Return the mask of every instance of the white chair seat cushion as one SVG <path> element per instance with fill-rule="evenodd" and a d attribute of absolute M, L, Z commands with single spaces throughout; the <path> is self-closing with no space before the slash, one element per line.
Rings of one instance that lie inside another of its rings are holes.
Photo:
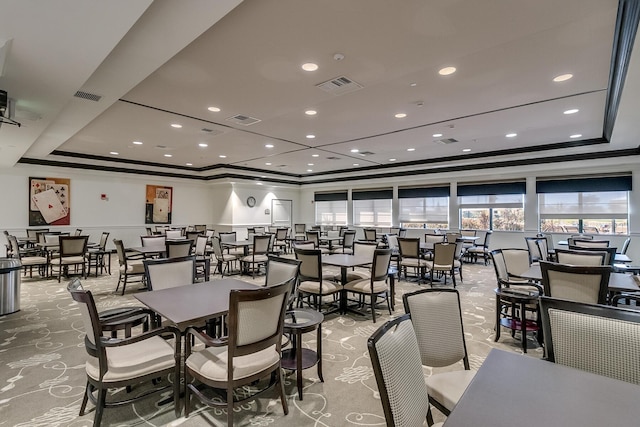
<path fill-rule="evenodd" d="M 244 262 L 251 263 L 263 263 L 267 262 L 268 258 L 267 255 L 256 255 L 254 256 L 250 255 L 242 258 L 243 263 Z"/>
<path fill-rule="evenodd" d="M 401 266 L 414 267 L 425 267 L 427 266 L 427 262 L 425 260 L 416 258 L 404 258 L 400 261 Z"/>
<path fill-rule="evenodd" d="M 347 283 L 358 280 L 366 280 L 370 279 L 370 274 L 368 271 L 364 270 L 356 270 L 354 271 L 349 271 L 347 272 L 346 283 Z M 338 274 L 334 276 L 334 281 L 340 283 L 341 283 L 341 274 Z"/>
<path fill-rule="evenodd" d="M 482 247 L 472 247 L 468 249 L 467 252 L 478 253 L 484 253 L 489 251 L 486 248 Z"/>
<path fill-rule="evenodd" d="M 223 347 L 210 347 L 204 350 L 192 354 L 186 359 L 186 364 L 190 369 L 211 380 L 223 382 L 227 380 L 227 367 L 228 357 L 227 346 Z M 241 379 L 258 373 L 280 362 L 280 358 L 275 345 L 261 351 L 243 356 L 235 357 L 233 362 L 234 368 L 233 379 Z"/>
<path fill-rule="evenodd" d="M 371 293 L 371 279 L 364 279 L 362 280 L 357 280 L 347 283 L 344 287 L 345 290 L 357 292 L 362 293 Z M 373 293 L 381 293 L 387 291 L 387 285 L 385 281 L 381 280 L 382 281 L 373 281 Z"/>
<path fill-rule="evenodd" d="M 435 374 L 426 379 L 426 383 L 429 396 L 441 404 L 450 411 L 454 408 L 469 384 L 476 374 L 475 370 L 460 370 Z"/>
<path fill-rule="evenodd" d="M 299 284 L 298 289 L 300 291 L 316 294 L 320 294 L 320 282 L 314 281 L 304 281 Z M 331 294 L 339 291 L 339 287 L 335 283 L 328 281 L 322 280 L 322 294 L 325 295 Z"/>
<path fill-rule="evenodd" d="M 45 264 L 47 263 L 47 259 L 44 257 L 40 257 L 35 256 L 31 257 L 23 257 L 20 259 L 22 266 L 38 265 Z"/>
<path fill-rule="evenodd" d="M 237 260 L 238 258 L 236 255 L 232 254 L 222 254 L 222 261 L 227 262 Z"/>
<path fill-rule="evenodd" d="M 175 365 L 174 350 L 171 344 L 159 336 L 155 336 L 145 340 L 124 346 L 107 348 L 108 369 L 103 379 L 106 382 L 112 382 L 134 378 L 169 368 Z M 89 357 L 86 366 L 87 375 L 94 379 L 99 380 L 99 363 L 97 358 Z"/>
<path fill-rule="evenodd" d="M 85 262 L 85 260 L 84 256 L 68 256 L 70 257 L 65 257 L 61 258 L 61 262 L 63 265 L 68 264 L 81 264 Z"/>
<path fill-rule="evenodd" d="M 131 274 L 144 273 L 144 266 L 142 262 L 143 261 L 128 261 L 127 264 L 127 268 L 126 272 L 127 274 Z M 120 270 L 121 272 L 125 272 L 125 267 L 121 265 Z"/>

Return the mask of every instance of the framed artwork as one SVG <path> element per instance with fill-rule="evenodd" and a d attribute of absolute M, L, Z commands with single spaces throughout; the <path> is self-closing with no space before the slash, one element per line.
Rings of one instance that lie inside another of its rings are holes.
<path fill-rule="evenodd" d="M 55 225 L 70 225 L 70 179 L 62 178 L 47 178 L 29 177 L 29 226 Z"/>
<path fill-rule="evenodd" d="M 171 224 L 172 198 L 172 187 L 150 185 L 146 185 L 145 224 Z"/>

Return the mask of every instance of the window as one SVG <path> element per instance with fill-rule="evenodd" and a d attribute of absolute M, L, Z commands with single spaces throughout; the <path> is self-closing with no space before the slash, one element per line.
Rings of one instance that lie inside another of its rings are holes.
<path fill-rule="evenodd" d="M 458 190 L 460 211 L 460 224 L 462 229 L 498 230 L 503 231 L 524 231 L 524 204 L 525 182 L 515 182 L 513 183 L 498 183 L 460 186 Z"/>
<path fill-rule="evenodd" d="M 392 224 L 392 190 L 376 190 L 374 191 L 369 191 L 353 192 L 353 224 L 357 226 L 384 227 L 390 227 Z"/>
<path fill-rule="evenodd" d="M 540 231 L 545 232 L 559 232 L 597 234 L 627 234 L 628 216 L 628 193 L 624 191 L 612 191 L 609 192 L 546 193 L 538 195 L 538 199 L 540 219 Z"/>
<path fill-rule="evenodd" d="M 401 188 L 398 190 L 399 204 L 399 218 L 400 226 L 404 228 L 416 228 L 449 229 L 449 221 L 448 217 L 449 209 L 449 199 L 450 189 L 447 185 L 446 187 L 406 188 Z"/>
<path fill-rule="evenodd" d="M 545 232 L 554 232 L 600 234 L 628 234 L 628 193 L 631 189 L 631 175 L 626 175 L 611 177 L 591 177 L 575 179 L 538 181 L 535 186 L 538 194 L 538 209 L 540 221 L 540 231 Z"/>
<path fill-rule="evenodd" d="M 347 200 L 344 201 L 321 201 L 315 202 L 315 218 L 316 224 L 323 225 L 347 225 Z"/>
<path fill-rule="evenodd" d="M 314 195 L 315 209 L 315 223 L 321 225 L 347 225 L 347 192 L 338 192 L 336 193 L 317 193 Z"/>

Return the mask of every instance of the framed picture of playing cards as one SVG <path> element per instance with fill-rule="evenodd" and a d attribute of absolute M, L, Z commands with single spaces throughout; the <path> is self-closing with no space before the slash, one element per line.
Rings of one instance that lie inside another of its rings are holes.
<path fill-rule="evenodd" d="M 146 191 L 145 214 L 145 224 L 171 224 L 172 198 L 173 191 L 172 187 L 150 185 L 146 185 Z"/>
<path fill-rule="evenodd" d="M 29 226 L 52 225 L 70 225 L 70 179 L 62 178 L 45 178 L 29 177 Z"/>

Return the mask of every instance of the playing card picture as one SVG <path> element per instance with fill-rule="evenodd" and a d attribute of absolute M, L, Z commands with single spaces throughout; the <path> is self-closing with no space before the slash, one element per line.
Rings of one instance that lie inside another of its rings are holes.
<path fill-rule="evenodd" d="M 30 183 L 29 204 L 29 226 L 50 225 L 70 225 L 70 179 L 62 178 L 40 178 L 32 177 L 28 179 Z"/>
<path fill-rule="evenodd" d="M 145 216 L 145 224 L 171 224 L 172 194 L 172 187 L 148 185 L 146 187 Z"/>

